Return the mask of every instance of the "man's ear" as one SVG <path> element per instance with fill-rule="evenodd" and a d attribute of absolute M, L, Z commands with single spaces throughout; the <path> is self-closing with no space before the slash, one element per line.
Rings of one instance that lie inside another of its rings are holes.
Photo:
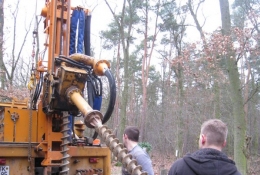
<path fill-rule="evenodd" d="M 206 136 L 203 134 L 201 134 L 201 143 L 204 144 L 205 144 L 206 140 Z"/>
<path fill-rule="evenodd" d="M 226 140 L 225 140 L 222 146 L 223 147 L 227 146 L 226 145 Z"/>

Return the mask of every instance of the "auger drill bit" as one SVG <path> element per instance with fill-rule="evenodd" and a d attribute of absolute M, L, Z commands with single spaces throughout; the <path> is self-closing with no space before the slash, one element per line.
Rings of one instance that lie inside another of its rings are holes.
<path fill-rule="evenodd" d="M 142 172 L 142 167 L 139 165 L 137 165 L 137 162 L 134 158 L 133 160 L 131 154 L 129 154 L 127 153 L 127 149 L 125 148 L 124 147 L 122 143 L 119 143 L 119 140 L 113 135 L 111 130 L 106 126 L 102 124 L 101 120 L 100 115 L 87 115 L 84 119 L 84 121 L 87 126 L 91 125 L 95 127 L 96 132 L 98 133 L 102 140 L 103 140 L 113 153 L 124 166 L 127 167 L 127 171 L 133 175 L 147 175 L 147 173 L 146 172 Z"/>

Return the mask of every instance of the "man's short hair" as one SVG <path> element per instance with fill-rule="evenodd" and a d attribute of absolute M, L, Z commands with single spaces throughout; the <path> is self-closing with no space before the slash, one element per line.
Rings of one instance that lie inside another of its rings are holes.
<path fill-rule="evenodd" d="M 125 133 L 128 137 L 128 139 L 133 141 L 138 142 L 139 138 L 139 129 L 135 126 L 129 126 L 125 128 L 124 135 Z"/>
<path fill-rule="evenodd" d="M 218 119 L 211 119 L 204 122 L 201 127 L 201 134 L 203 134 L 207 137 L 207 141 L 209 145 L 211 145 L 222 146 L 224 142 L 225 142 L 227 138 L 228 130 L 227 126 L 225 123 Z"/>

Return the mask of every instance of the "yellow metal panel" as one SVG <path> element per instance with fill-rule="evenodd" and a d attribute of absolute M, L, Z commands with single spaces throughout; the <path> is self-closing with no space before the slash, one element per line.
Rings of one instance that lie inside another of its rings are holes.
<path fill-rule="evenodd" d="M 6 160 L 6 165 L 10 166 L 9 167 L 9 175 L 29 175 L 29 173 L 27 169 L 28 165 L 29 167 L 28 158 L 20 158 L 18 157 L 14 159 L 12 157 L 10 160 L 10 158 Z"/>
<path fill-rule="evenodd" d="M 103 173 L 103 175 L 110 175 L 111 173 L 111 153 L 108 147 L 83 147 L 69 146 L 69 150 L 68 153 L 70 156 L 70 161 L 69 159 L 70 165 L 70 174 L 76 173 L 76 170 L 83 169 L 83 170 L 94 169 L 102 169 Z M 89 158 L 98 158 L 98 163 L 91 163 L 89 162 Z"/>
<path fill-rule="evenodd" d="M 38 106 L 38 118 L 37 123 L 38 121 L 37 126 L 37 141 L 35 142 L 41 142 L 44 140 L 42 139 L 45 132 L 46 121 L 47 117 L 46 119 L 46 115 L 42 110 L 42 102 L 40 102 Z"/>
<path fill-rule="evenodd" d="M 91 147 L 83 146 L 85 147 L 81 146 L 69 146 L 69 149 L 68 154 L 71 156 L 81 157 L 82 156 L 95 156 L 97 155 L 102 156 L 106 156 L 111 153 L 110 152 L 109 148 L 105 147 Z"/>
<path fill-rule="evenodd" d="M 9 108 L 5 108 L 4 121 L 4 141 L 7 142 L 28 142 L 29 140 L 29 134 L 30 114 L 30 110 L 24 109 Z M 37 111 L 33 111 L 35 110 L 31 111 L 32 118 L 31 129 L 31 142 L 36 142 L 37 132 Z M 11 115 L 15 113 L 17 113 L 18 119 L 17 117 L 16 121 L 15 123 L 11 118 Z"/>
<path fill-rule="evenodd" d="M 82 146 L 76 147 L 78 146 L 68 146 L 69 150 L 68 153 L 70 156 L 69 160 L 70 164 L 68 165 L 70 170 L 70 174 L 76 174 L 76 171 L 79 170 L 101 169 L 103 171 L 103 175 L 111 175 L 111 154 L 110 150 L 106 147 L 98 147 Z M 28 163 L 28 149 L 27 144 L 18 144 L 12 143 L 8 144 L 4 143 L 5 144 L 0 144 L 0 157 L 5 157 L 7 161 L 6 165 L 10 166 L 10 175 L 21 174 L 25 173 L 26 174 L 28 173 L 26 168 L 29 164 Z M 54 160 L 58 160 L 62 157 L 59 151 L 54 151 L 48 156 L 53 156 Z M 32 157 L 44 157 L 44 152 L 39 151 L 39 152 L 32 151 Z M 89 160 L 91 158 L 97 158 L 99 162 L 95 163 L 90 163 Z M 55 165 L 55 163 L 45 162 L 50 160 L 46 159 L 42 163 L 42 165 L 48 164 L 47 165 L 51 164 Z M 59 163 L 56 163 L 56 167 L 60 165 Z"/>
<path fill-rule="evenodd" d="M 22 146 L 18 144 L 10 143 L 6 143 L 2 142 L 2 144 L 0 141 L 0 157 L 10 157 L 14 158 L 19 157 L 26 157 L 28 160 L 28 144 L 23 144 Z M 32 157 L 44 157 L 44 153 L 42 152 L 38 152 L 32 151 Z M 31 145 L 33 146 L 36 144 Z"/>
<path fill-rule="evenodd" d="M 5 107 L 17 108 L 22 109 L 27 109 L 28 107 L 28 99 L 20 100 L 19 100 L 15 98 L 14 99 L 13 97 L 12 102 L 0 102 L 0 106 Z"/>

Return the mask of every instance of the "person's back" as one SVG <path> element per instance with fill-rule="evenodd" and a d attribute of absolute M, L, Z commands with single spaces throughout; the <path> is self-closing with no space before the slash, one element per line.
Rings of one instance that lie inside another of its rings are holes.
<path fill-rule="evenodd" d="M 138 164 L 142 166 L 142 171 L 148 172 L 146 173 L 149 175 L 154 175 L 153 169 L 152 167 L 152 163 L 150 158 L 148 154 L 138 145 L 137 145 L 128 153 L 132 155 L 132 158 L 136 160 Z M 122 168 L 122 174 L 125 175 L 130 175 L 127 171 L 127 169 L 126 168 Z"/>
<path fill-rule="evenodd" d="M 241 175 L 235 166 L 235 162 L 229 159 L 225 153 L 221 152 L 222 148 L 226 145 L 226 141 L 228 130 L 226 124 L 220 120 L 216 119 L 212 119 L 203 123 L 201 127 L 201 131 L 199 141 L 199 150 L 191 154 L 186 155 L 185 157 L 178 160 L 173 164 L 169 171 L 168 175 Z"/>
<path fill-rule="evenodd" d="M 237 170 L 234 161 L 230 160 L 224 153 L 219 151 L 215 149 L 207 148 L 203 148 L 191 154 L 189 154 L 180 159 L 179 159 L 175 162 L 174 163 L 169 172 L 169 175 L 241 175 Z"/>

